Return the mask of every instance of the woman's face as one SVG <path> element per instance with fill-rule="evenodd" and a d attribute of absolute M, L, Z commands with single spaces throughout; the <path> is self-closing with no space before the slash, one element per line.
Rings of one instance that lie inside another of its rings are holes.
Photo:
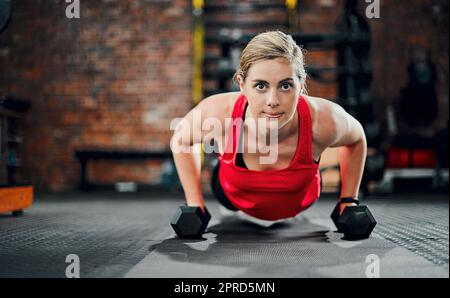
<path fill-rule="evenodd" d="M 239 82 L 241 91 L 247 98 L 252 117 L 278 121 L 278 129 L 280 129 L 293 119 L 296 111 L 297 101 L 302 89 L 302 85 L 295 72 L 294 66 L 289 63 L 285 58 L 277 58 L 276 59 L 259 61 L 253 64 L 248 70 L 247 77 L 245 81 L 239 78 Z"/>

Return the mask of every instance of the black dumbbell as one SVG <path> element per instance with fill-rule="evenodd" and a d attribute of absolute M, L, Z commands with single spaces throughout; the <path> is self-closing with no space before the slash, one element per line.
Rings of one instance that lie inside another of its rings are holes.
<path fill-rule="evenodd" d="M 338 224 L 337 220 L 339 219 L 340 206 L 340 202 L 338 202 L 332 212 L 330 216 L 333 222 L 337 229 L 337 232 L 342 233 L 342 231 L 339 225 Z"/>
<path fill-rule="evenodd" d="M 172 227 L 180 239 L 197 239 L 201 238 L 211 218 L 209 211 L 204 207 L 205 212 L 199 207 L 180 206 L 177 210 L 171 222 Z"/>
<path fill-rule="evenodd" d="M 346 198 L 341 198 L 337 203 L 330 216 L 337 229 L 337 232 L 341 233 L 343 232 L 339 224 L 338 225 L 338 220 L 340 216 L 340 204 L 345 203 L 354 203 L 357 205 L 359 205 L 360 200 L 349 197 L 344 197 Z"/>
<path fill-rule="evenodd" d="M 347 206 L 341 215 L 339 215 L 339 207 L 340 203 L 344 203 L 346 201 L 340 201 L 336 206 L 332 212 L 331 217 L 338 231 L 344 233 L 344 239 L 350 240 L 354 240 L 365 239 L 369 237 L 377 223 L 375 219 L 370 211 L 367 206 Z"/>

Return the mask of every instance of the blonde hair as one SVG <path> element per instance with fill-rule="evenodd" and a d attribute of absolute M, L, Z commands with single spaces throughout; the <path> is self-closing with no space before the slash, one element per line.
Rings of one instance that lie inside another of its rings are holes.
<path fill-rule="evenodd" d="M 291 35 L 288 35 L 280 31 L 269 31 L 257 35 L 249 42 L 243 51 L 241 56 L 239 69 L 236 72 L 233 77 L 233 82 L 238 83 L 237 77 L 240 75 L 245 82 L 250 67 L 256 62 L 262 60 L 281 58 L 284 58 L 294 65 L 296 74 L 300 81 L 300 82 L 305 84 L 307 76 L 305 68 L 304 53 L 302 48 L 296 44 Z"/>

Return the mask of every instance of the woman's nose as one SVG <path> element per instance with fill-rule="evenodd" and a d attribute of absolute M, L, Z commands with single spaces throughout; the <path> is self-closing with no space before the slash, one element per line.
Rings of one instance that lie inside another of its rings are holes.
<path fill-rule="evenodd" d="M 275 92 L 271 92 L 268 97 L 267 102 L 266 102 L 268 106 L 272 107 L 271 108 L 279 106 L 279 102 L 277 96 Z"/>

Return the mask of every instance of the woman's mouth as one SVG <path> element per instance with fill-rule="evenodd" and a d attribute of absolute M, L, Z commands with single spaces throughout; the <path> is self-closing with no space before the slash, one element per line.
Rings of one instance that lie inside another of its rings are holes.
<path fill-rule="evenodd" d="M 274 119 L 280 118 L 284 113 L 263 113 L 267 118 Z"/>

